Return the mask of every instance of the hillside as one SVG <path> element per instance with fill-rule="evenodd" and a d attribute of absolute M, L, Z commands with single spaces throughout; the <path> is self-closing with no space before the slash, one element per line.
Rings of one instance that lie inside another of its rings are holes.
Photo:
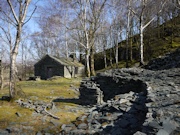
<path fill-rule="evenodd" d="M 180 48 L 180 16 L 177 17 L 155 28 L 151 26 L 147 27 L 146 31 L 145 29 L 144 40 L 144 57 L 146 62 L 148 62 L 150 60 L 166 54 L 175 50 L 178 48 Z M 132 43 L 132 61 L 129 60 L 129 64 L 130 66 L 134 65 L 134 63 L 138 62 L 139 58 L 139 39 L 140 39 L 139 35 L 136 35 L 131 38 L 130 39 L 130 43 Z M 121 67 L 119 68 L 125 67 L 125 53 L 126 41 L 121 41 L 123 42 L 119 43 L 119 47 L 118 52 L 119 50 L 119 55 L 118 60 L 119 58 L 119 63 L 118 67 Z M 98 70 L 104 69 L 104 56 L 103 52 L 101 52 L 96 54 L 95 55 L 95 69 Z M 109 68 L 113 68 L 110 65 L 110 52 L 114 52 L 115 52 L 115 48 L 113 48 L 106 50 L 107 60 L 107 61 Z M 113 66 L 115 69 L 115 58 L 114 53 L 112 53 L 112 61 L 114 65 Z"/>

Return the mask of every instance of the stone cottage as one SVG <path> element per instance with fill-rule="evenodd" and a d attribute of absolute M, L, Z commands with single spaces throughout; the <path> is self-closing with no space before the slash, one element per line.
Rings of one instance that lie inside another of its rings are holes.
<path fill-rule="evenodd" d="M 62 58 L 64 57 L 58 58 L 48 55 L 46 55 L 39 61 L 34 65 L 35 76 L 40 76 L 41 79 L 46 79 L 50 78 L 54 76 L 61 76 L 67 78 L 77 77 L 80 76 L 84 76 L 85 72 L 85 68 L 83 64 L 80 63 L 76 60 L 71 59 L 73 58 Z"/>

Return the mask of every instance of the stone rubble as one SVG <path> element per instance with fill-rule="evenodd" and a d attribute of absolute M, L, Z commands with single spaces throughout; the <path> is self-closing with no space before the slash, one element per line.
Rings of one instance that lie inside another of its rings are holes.
<path fill-rule="evenodd" d="M 168 135 L 175 135 L 180 133 L 180 72 L 180 68 L 177 68 L 169 70 L 165 70 L 153 71 L 144 69 L 134 68 L 124 69 L 119 69 L 107 71 L 106 73 L 101 73 L 92 79 L 90 80 L 85 80 L 88 82 L 83 82 L 83 89 L 87 88 L 90 92 L 86 91 L 87 96 L 91 94 L 90 90 L 95 89 L 101 90 L 103 94 L 104 101 L 99 102 L 97 94 L 93 101 L 99 104 L 91 108 L 87 113 L 80 117 L 75 121 L 68 125 L 63 125 L 62 133 L 67 134 L 101 134 L 106 135 L 110 134 L 115 135 Z"/>
<path fill-rule="evenodd" d="M 21 107 L 27 108 L 33 110 L 35 110 L 36 113 L 39 113 L 44 115 L 48 115 L 48 114 L 45 110 L 46 108 L 51 109 L 53 109 L 54 105 L 54 103 L 53 102 L 49 103 L 46 103 L 42 101 L 38 101 L 32 102 L 34 101 L 30 100 L 25 101 L 21 99 L 20 99 L 16 101 Z M 18 111 L 16 115 L 19 115 Z"/>

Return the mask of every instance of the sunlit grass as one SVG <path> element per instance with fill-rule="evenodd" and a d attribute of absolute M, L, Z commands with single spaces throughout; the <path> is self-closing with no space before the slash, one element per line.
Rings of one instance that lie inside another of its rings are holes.
<path fill-rule="evenodd" d="M 32 111 L 28 109 L 20 107 L 20 106 L 14 103 L 12 103 L 5 101 L 0 101 L 0 128 L 4 128 L 10 124 L 15 122 L 16 123 L 18 124 L 25 121 L 30 121 L 31 119 L 31 117 L 30 117 L 32 113 Z M 22 117 L 17 116 L 16 112 L 17 113 L 18 112 L 21 116 Z"/>
<path fill-rule="evenodd" d="M 52 102 L 53 99 L 60 98 L 66 99 L 71 98 L 76 98 L 80 95 L 79 94 L 78 92 L 72 89 L 72 87 L 74 88 L 78 88 L 80 84 L 81 78 L 65 79 L 67 78 L 55 78 L 50 80 L 30 81 L 21 81 L 17 83 L 17 87 L 16 87 L 18 91 L 22 91 L 24 94 L 24 96 L 18 98 L 25 100 L 39 101 L 43 101 L 47 103 Z M 43 115 L 38 117 L 37 116 L 35 117 L 32 115 L 34 111 L 20 106 L 14 101 L 9 102 L 0 100 L 0 129 L 3 129 L 7 127 L 13 123 L 18 127 L 22 123 L 27 123 L 28 126 L 32 126 L 37 131 L 48 128 L 52 124 L 51 121 L 53 118 L 47 116 L 46 120 L 44 123 L 42 120 Z M 56 120 L 60 123 L 63 124 L 71 123 L 69 122 L 73 121 L 79 116 L 83 114 L 83 110 L 78 110 L 77 108 L 79 105 L 73 103 L 69 103 L 57 102 L 55 104 L 57 110 L 51 113 L 60 118 L 60 120 Z M 5 87 L 4 89 L 0 91 L 0 97 L 5 96 L 9 94 L 8 91 L 8 87 Z M 21 115 L 20 117 L 16 114 L 17 112 Z M 52 133 L 57 130 L 53 129 L 52 128 Z M 49 111 L 52 112 L 51 108 Z M 77 111 L 72 111 L 73 109 Z"/>

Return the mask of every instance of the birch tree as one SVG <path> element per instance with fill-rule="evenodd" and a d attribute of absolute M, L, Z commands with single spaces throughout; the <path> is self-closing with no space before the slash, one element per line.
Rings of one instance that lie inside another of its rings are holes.
<path fill-rule="evenodd" d="M 73 20 L 73 27 L 68 28 L 74 32 L 74 35 L 71 34 L 74 40 L 84 48 L 85 52 L 86 62 L 86 66 L 87 76 L 93 76 L 95 75 L 94 64 L 95 43 L 95 40 L 97 32 L 100 26 L 101 21 L 100 18 L 102 14 L 102 12 L 105 6 L 105 4 L 107 0 L 98 1 L 92 0 L 76 0 L 78 1 L 73 1 L 71 4 L 73 10 L 74 10 L 76 18 Z M 82 35 L 84 35 L 80 37 L 85 39 L 83 40 L 77 38 L 74 38 L 78 31 L 81 31 Z M 86 41 L 84 43 L 80 42 L 82 41 Z M 76 24 L 75 26 L 74 24 L 75 22 Z"/>
<path fill-rule="evenodd" d="M 129 54 L 129 50 L 128 52 L 129 48 L 128 50 L 129 46 L 129 40 L 130 26 L 130 21 L 131 17 L 130 19 L 131 15 L 131 2 L 132 4 L 131 0 L 128 0 L 127 3 L 128 7 L 127 5 L 127 12 L 128 10 L 127 15 L 127 22 L 126 35 L 126 67 L 128 67 Z"/>
<path fill-rule="evenodd" d="M 16 89 L 15 89 L 17 74 L 16 76 L 17 71 L 16 66 L 16 60 L 18 53 L 18 51 L 21 40 L 23 26 L 31 19 L 33 12 L 34 14 L 35 8 L 32 12 L 29 18 L 26 18 L 29 6 L 31 2 L 31 0 L 15 0 L 17 1 L 6 0 L 6 2 L 10 10 L 9 14 L 7 14 L 6 10 L 2 11 L 2 13 L 5 17 L 6 15 L 6 20 L 3 20 L 9 23 L 14 27 L 15 37 L 14 36 L 15 41 L 10 43 L 11 44 L 10 51 L 10 70 L 9 93 L 10 99 L 15 98 L 16 94 Z M 4 31 L 5 35 L 8 33 L 5 29 Z M 10 41 L 8 37 L 7 37 L 9 41 Z"/>
<path fill-rule="evenodd" d="M 149 20 L 144 19 L 146 18 L 147 14 L 146 14 L 148 10 L 151 10 L 152 12 L 152 8 L 155 6 L 153 5 L 158 6 L 159 6 L 158 10 L 159 14 L 161 12 L 163 8 L 166 3 L 167 0 L 164 0 L 161 5 L 161 6 L 155 4 L 157 3 L 152 3 L 155 1 L 141 0 L 140 2 L 139 9 L 139 13 L 134 10 L 131 8 L 130 8 L 133 13 L 134 13 L 136 17 L 139 21 L 139 25 L 140 41 L 140 48 L 139 46 L 140 50 L 139 48 L 140 52 L 140 65 L 144 65 L 144 40 L 143 42 L 144 36 L 144 32 L 145 28 L 149 26 L 156 18 L 156 15 L 152 14 L 151 19 Z"/>

